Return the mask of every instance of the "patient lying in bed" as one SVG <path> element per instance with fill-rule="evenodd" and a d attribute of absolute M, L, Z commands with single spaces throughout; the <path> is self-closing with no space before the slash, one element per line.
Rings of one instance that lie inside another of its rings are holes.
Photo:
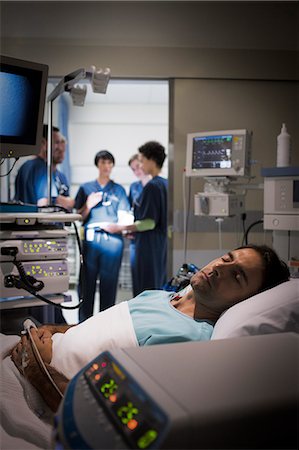
<path fill-rule="evenodd" d="M 52 376 L 63 393 L 71 377 L 102 351 L 120 347 L 139 346 L 193 340 L 210 340 L 214 325 L 225 310 L 247 298 L 287 280 L 290 276 L 286 266 L 271 249 L 265 246 L 247 246 L 232 251 L 211 262 L 192 277 L 190 289 L 178 295 L 163 291 L 146 291 L 128 302 L 124 302 L 98 314 L 75 326 L 43 326 L 36 331 L 32 329 L 31 334 Z M 39 391 L 52 410 L 56 410 L 61 399 L 53 387 L 45 378 L 42 370 L 35 359 L 28 336 L 24 335 L 12 352 L 12 359 L 17 367 Z M 24 354 L 26 357 L 24 366 Z"/>

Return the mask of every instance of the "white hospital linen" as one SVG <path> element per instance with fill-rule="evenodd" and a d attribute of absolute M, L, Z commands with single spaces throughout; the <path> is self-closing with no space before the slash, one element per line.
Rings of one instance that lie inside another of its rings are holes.
<path fill-rule="evenodd" d="M 111 350 L 116 348 L 137 347 L 138 343 L 132 321 L 128 306 L 128 302 L 124 301 L 114 306 L 91 317 L 78 325 L 71 328 L 65 333 L 56 333 L 52 336 L 53 342 L 53 355 L 51 365 L 70 379 L 89 362 L 102 352 L 107 350 Z"/>

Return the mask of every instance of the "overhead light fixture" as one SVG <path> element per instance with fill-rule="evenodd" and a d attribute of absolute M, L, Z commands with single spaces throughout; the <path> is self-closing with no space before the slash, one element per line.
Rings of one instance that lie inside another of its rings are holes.
<path fill-rule="evenodd" d="M 90 71 L 86 71 L 84 74 L 84 77 L 90 80 L 91 87 L 94 93 L 101 93 L 105 95 L 110 78 L 111 72 L 109 68 L 101 69 L 97 70 L 95 66 L 92 65 Z M 69 90 L 74 106 L 84 106 L 85 99 L 87 92 L 87 86 L 74 85 L 73 87 L 69 87 L 65 90 Z"/>
<path fill-rule="evenodd" d="M 91 78 L 91 84 L 93 92 L 97 93 L 101 93 L 105 94 L 106 92 L 110 77 L 111 72 L 109 68 L 101 69 L 97 70 L 95 66 L 91 66 L 91 73 L 87 72 L 87 76 Z"/>
<path fill-rule="evenodd" d="M 95 66 L 91 65 L 91 71 L 87 72 L 82 68 L 75 71 L 63 77 L 61 80 L 47 98 L 48 106 L 48 132 L 47 155 L 47 176 L 48 198 L 48 204 L 51 204 L 52 178 L 52 125 L 53 103 L 56 98 L 64 92 L 70 92 L 74 106 L 84 106 L 84 103 L 87 91 L 87 86 L 80 87 L 79 85 L 74 85 L 84 78 L 89 78 L 94 93 L 106 93 L 107 88 L 110 78 L 110 69 L 108 68 L 97 70 Z"/>
<path fill-rule="evenodd" d="M 82 86 L 84 87 L 80 87 L 78 84 L 70 89 L 70 93 L 73 103 L 74 106 L 79 106 L 83 107 L 84 105 L 85 99 L 87 92 L 87 86 L 85 85 Z"/>

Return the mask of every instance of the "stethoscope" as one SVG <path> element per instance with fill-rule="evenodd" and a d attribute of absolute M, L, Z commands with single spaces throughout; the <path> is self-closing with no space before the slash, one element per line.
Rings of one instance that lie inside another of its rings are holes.
<path fill-rule="evenodd" d="M 102 202 L 102 206 L 111 206 L 112 202 L 111 202 L 109 194 L 106 192 L 104 192 L 103 195 Z"/>

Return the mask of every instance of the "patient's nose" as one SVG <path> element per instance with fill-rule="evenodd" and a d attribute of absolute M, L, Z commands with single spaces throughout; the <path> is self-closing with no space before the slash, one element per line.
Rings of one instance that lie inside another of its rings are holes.
<path fill-rule="evenodd" d="M 213 275 L 217 277 L 223 276 L 229 270 L 230 266 L 229 264 L 222 261 L 217 261 L 212 268 L 211 275 L 209 273 L 209 277 Z"/>

